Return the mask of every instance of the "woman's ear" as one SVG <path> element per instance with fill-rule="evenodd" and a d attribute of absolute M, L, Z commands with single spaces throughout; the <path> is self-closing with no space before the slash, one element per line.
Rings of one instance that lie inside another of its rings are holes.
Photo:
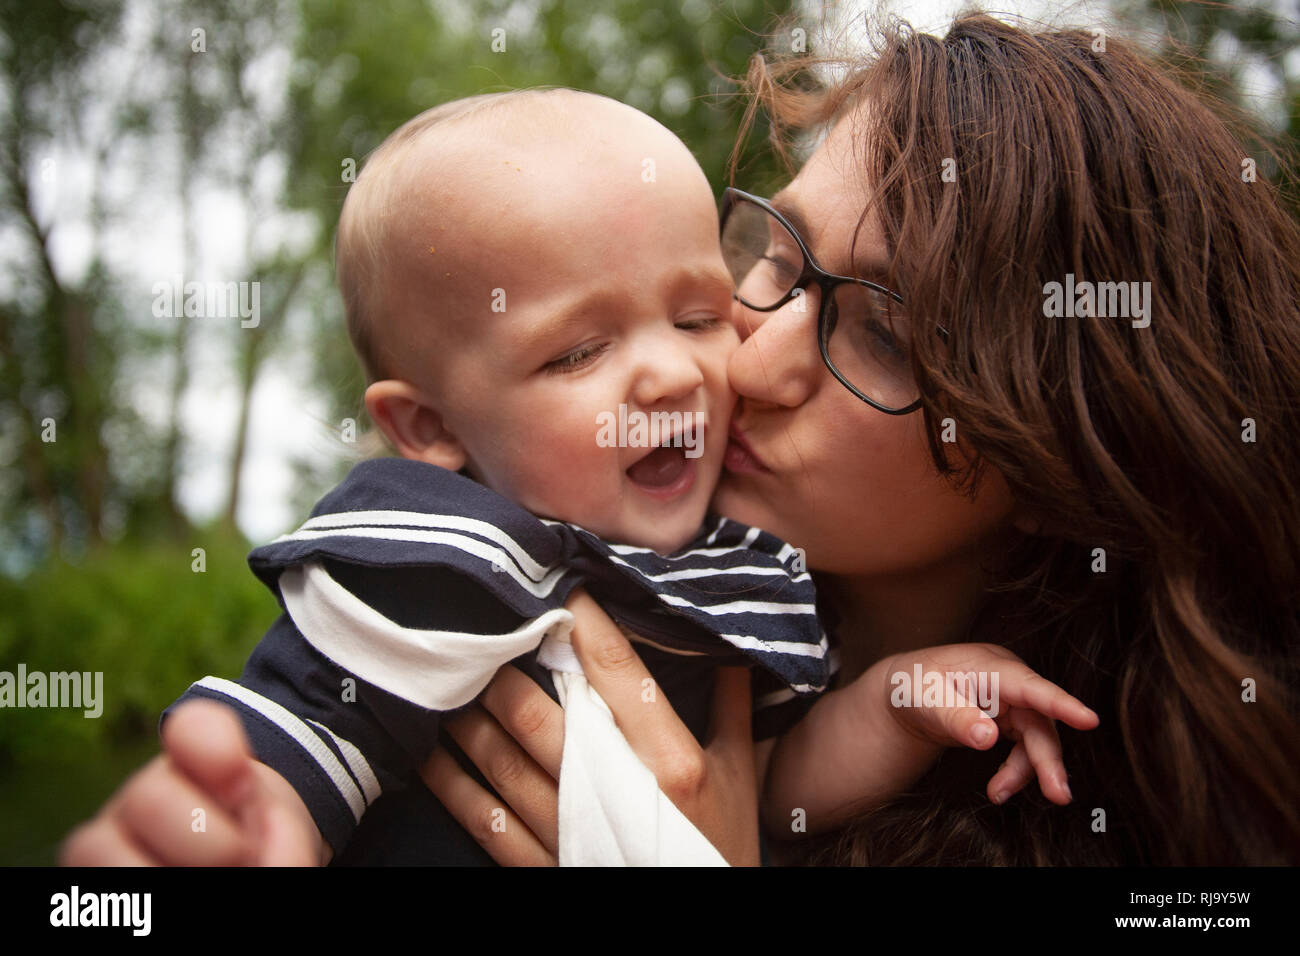
<path fill-rule="evenodd" d="M 397 380 L 383 380 L 372 383 L 365 392 L 365 404 L 371 418 L 397 450 L 402 457 L 429 463 L 454 471 L 460 470 L 466 463 L 466 451 L 456 436 L 447 429 L 441 413 L 427 396 L 409 383 Z"/>
<path fill-rule="evenodd" d="M 1014 510 L 1012 524 L 1015 529 L 1029 536 L 1037 536 L 1045 533 L 1045 525 L 1041 518 L 1032 514 L 1025 508 L 1018 506 Z"/>

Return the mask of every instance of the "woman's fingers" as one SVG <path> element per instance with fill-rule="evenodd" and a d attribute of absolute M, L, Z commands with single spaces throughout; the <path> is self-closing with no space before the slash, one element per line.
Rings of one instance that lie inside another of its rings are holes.
<path fill-rule="evenodd" d="M 571 641 L 590 684 L 609 707 L 623 735 L 642 762 L 653 773 L 661 791 L 732 865 L 756 865 L 759 861 L 758 838 L 758 799 L 751 725 L 752 704 L 747 670 L 719 667 L 716 680 L 709 749 L 704 751 L 655 684 L 626 637 L 590 597 L 578 590 L 566 604 L 575 619 Z"/>
<path fill-rule="evenodd" d="M 499 799 L 484 793 L 498 805 L 503 801 L 512 813 L 553 855 L 558 852 L 558 771 L 555 777 L 535 761 L 519 742 L 487 712 L 475 706 L 445 722 L 444 726 L 455 742 L 499 795 Z"/>
<path fill-rule="evenodd" d="M 459 824 L 502 866 L 552 866 L 557 864 L 557 851 L 544 845 L 512 809 L 482 787 L 467 774 L 445 750 L 438 748 L 421 769 L 420 774 L 426 785 Z"/>
<path fill-rule="evenodd" d="M 558 853 L 558 783 L 564 740 L 564 712 L 531 678 L 510 665 L 500 668 L 476 704 L 444 723 L 448 733 L 500 796 L 483 789 L 444 749 L 437 750 L 420 772 L 426 784 L 457 821 L 475 837 L 500 865 L 555 865 Z"/>
<path fill-rule="evenodd" d="M 559 778 L 564 742 L 564 711 L 530 678 L 512 665 L 500 668 L 478 701 L 511 737 L 520 743 L 532 758 L 555 780 Z"/>
<path fill-rule="evenodd" d="M 654 774 L 664 792 L 676 801 L 673 791 L 688 790 L 703 777 L 703 752 L 651 677 L 630 643 L 604 611 L 582 589 L 576 589 L 565 604 L 575 617 L 571 641 L 588 681 L 609 707 L 629 744 L 641 760 Z"/>

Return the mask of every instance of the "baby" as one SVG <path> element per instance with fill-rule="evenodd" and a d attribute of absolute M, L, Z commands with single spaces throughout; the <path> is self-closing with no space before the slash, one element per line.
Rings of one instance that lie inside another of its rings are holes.
<path fill-rule="evenodd" d="M 683 820 L 644 846 L 644 825 L 604 799 L 565 789 L 569 766 L 583 763 L 582 780 L 643 772 L 601 709 L 578 705 L 589 693 L 565 641 L 572 620 L 564 601 L 580 585 L 632 636 L 656 684 L 700 739 L 716 665 L 755 665 L 755 738 L 779 737 L 767 791 L 809 816 L 841 810 L 857 797 L 832 768 L 863 760 L 886 771 L 933 758 L 910 719 L 939 741 L 991 746 L 993 723 L 971 708 L 962 730 L 935 731 L 933 715 L 887 714 L 888 683 L 878 673 L 824 699 L 800 734 L 791 732 L 829 682 L 831 654 L 815 614 L 811 582 L 794 549 L 764 532 L 706 514 L 726 454 L 732 405 L 725 365 L 740 341 L 732 321 L 733 281 L 721 256 L 715 206 L 707 180 L 686 147 L 658 122 L 616 101 L 565 89 L 473 97 L 423 113 L 400 128 L 373 155 L 346 199 L 338 234 L 338 271 L 352 339 L 368 377 L 366 409 L 401 457 L 364 462 L 320 502 L 301 529 L 251 554 L 250 563 L 286 607 L 235 683 L 206 677 L 181 697 L 218 699 L 237 710 L 280 809 L 311 833 L 322 863 L 344 850 L 366 811 L 383 793 L 420 785 L 416 771 L 436 746 L 440 714 L 471 703 L 500 665 L 512 661 L 567 706 L 560 820 L 606 815 L 601 832 L 623 833 L 630 845 L 590 853 L 581 825 L 562 826 L 560 860 L 564 862 L 724 862 Z M 1001 682 L 1002 701 L 1083 725 L 1091 714 L 1062 692 L 1029 703 L 1021 677 Z M 443 824 L 424 863 L 460 861 L 474 841 L 456 826 Z M 155 835 L 149 842 L 161 863 L 195 858 Z M 173 788 L 164 809 L 188 812 L 195 802 Z M 1009 662 L 965 645 L 959 660 Z M 209 790 L 201 768 L 188 774 L 199 793 Z M 656 818 L 677 812 L 660 793 Z M 972 713 L 991 733 L 967 734 Z"/>

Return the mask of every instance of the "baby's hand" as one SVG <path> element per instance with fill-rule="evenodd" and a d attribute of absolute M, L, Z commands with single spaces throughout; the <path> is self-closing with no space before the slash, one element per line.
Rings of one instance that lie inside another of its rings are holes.
<path fill-rule="evenodd" d="M 163 753 L 130 777 L 94 818 L 73 831 L 61 847 L 60 864 L 75 866 L 193 865 L 318 865 L 328 861 L 328 849 L 302 800 L 284 778 L 252 757 L 238 718 L 226 707 L 210 701 L 192 701 L 179 706 L 163 725 Z"/>
<path fill-rule="evenodd" d="M 1100 723 L 1097 714 L 1062 689 L 1036 673 L 1007 648 L 989 644 L 954 644 L 895 655 L 884 662 L 888 708 L 903 729 L 925 740 L 947 746 L 962 745 L 985 751 L 995 744 L 1000 730 L 1016 743 L 1009 756 L 987 784 L 989 800 L 1000 805 L 1025 786 L 1036 773 L 1043 795 L 1061 806 L 1072 801 L 1054 721 L 1059 720 L 1078 730 L 1091 730 Z M 922 686 L 916 686 L 919 668 Z"/>

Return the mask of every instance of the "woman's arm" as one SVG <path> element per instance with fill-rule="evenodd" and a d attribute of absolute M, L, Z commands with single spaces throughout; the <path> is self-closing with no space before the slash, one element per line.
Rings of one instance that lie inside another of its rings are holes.
<path fill-rule="evenodd" d="M 733 865 L 758 865 L 758 756 L 751 738 L 751 700 L 746 668 L 720 668 L 714 696 L 710 740 L 703 749 L 660 693 L 644 701 L 642 682 L 650 675 L 625 635 L 585 592 L 578 589 L 565 604 L 575 618 L 571 641 L 591 686 L 603 697 L 632 749 L 655 776 L 661 790 Z M 474 708 L 446 723 L 447 731 L 500 795 L 501 801 L 482 788 L 443 751 L 437 751 L 422 770 L 422 778 L 451 814 L 502 865 L 555 865 L 558 851 L 558 785 L 564 730 L 563 710 L 520 671 L 507 667 L 500 670 Z M 764 759 L 771 746 L 761 747 Z"/>

